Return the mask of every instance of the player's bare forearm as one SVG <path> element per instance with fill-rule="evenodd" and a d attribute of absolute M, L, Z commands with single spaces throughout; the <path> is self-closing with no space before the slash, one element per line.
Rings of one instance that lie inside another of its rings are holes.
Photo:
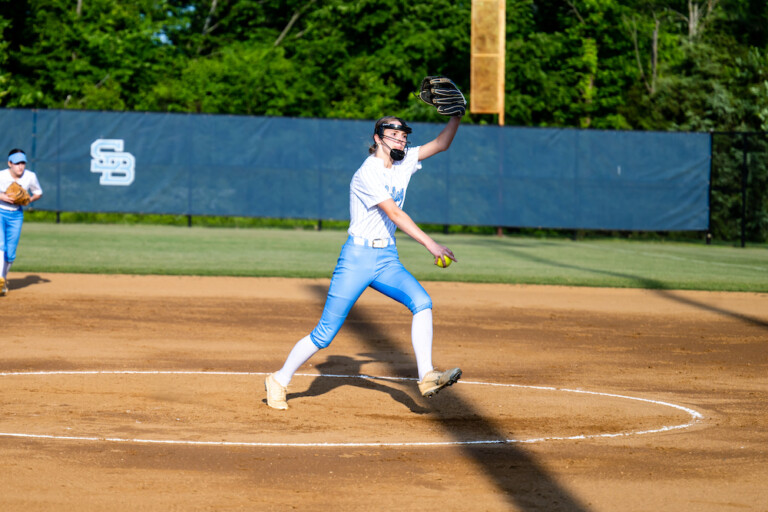
<path fill-rule="evenodd" d="M 424 160 L 438 153 L 445 151 L 450 147 L 460 125 L 461 117 L 451 117 L 448 123 L 437 137 L 433 140 L 423 145 L 419 149 L 419 160 Z"/>
<path fill-rule="evenodd" d="M 434 248 L 435 242 L 424 232 L 416 224 L 404 211 L 398 208 L 399 211 L 395 212 L 391 219 L 399 229 L 424 246 L 432 252 L 431 247 Z"/>
<path fill-rule="evenodd" d="M 437 243 L 428 235 L 411 219 L 409 215 L 396 205 L 392 199 L 388 199 L 378 205 L 399 229 L 406 234 L 422 245 L 437 259 L 446 255 L 456 262 L 456 258 L 450 249 Z"/>

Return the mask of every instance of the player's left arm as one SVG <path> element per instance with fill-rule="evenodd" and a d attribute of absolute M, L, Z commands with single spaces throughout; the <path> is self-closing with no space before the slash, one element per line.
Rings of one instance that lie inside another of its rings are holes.
<path fill-rule="evenodd" d="M 30 194 L 30 203 L 38 200 L 43 196 L 43 191 L 38 180 L 36 175 L 31 182 L 28 190 Z"/>
<path fill-rule="evenodd" d="M 445 151 L 450 147 L 458 129 L 461 119 L 458 115 L 450 118 L 450 120 L 438 136 L 433 140 L 419 147 L 419 160 L 424 160 L 441 152 Z"/>
<path fill-rule="evenodd" d="M 435 265 L 440 257 L 446 256 L 455 261 L 458 261 L 450 249 L 436 242 L 417 226 L 417 224 L 390 198 L 383 201 L 377 205 L 399 229 L 424 246 L 435 258 Z"/>

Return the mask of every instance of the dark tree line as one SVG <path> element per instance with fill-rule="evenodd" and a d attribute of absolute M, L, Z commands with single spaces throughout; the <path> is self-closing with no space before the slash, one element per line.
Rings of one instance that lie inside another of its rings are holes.
<path fill-rule="evenodd" d="M 471 0 L 459 0 L 131 0 L 0 0 L 0 107 L 122 110 L 373 119 L 387 111 L 420 121 L 437 120 L 437 115 L 412 96 L 424 74 L 446 74 L 469 92 Z M 726 131 L 768 132 L 768 3 L 764 0 L 507 0 L 505 121 L 507 125 L 647 130 Z M 752 153 L 751 186 L 763 189 L 754 199 L 753 240 L 768 239 L 765 152 Z M 741 168 L 721 170 L 718 178 L 737 185 L 742 179 Z M 495 123 L 493 115 L 468 115 L 467 123 Z M 732 230 L 725 227 L 719 237 L 734 238 Z"/>

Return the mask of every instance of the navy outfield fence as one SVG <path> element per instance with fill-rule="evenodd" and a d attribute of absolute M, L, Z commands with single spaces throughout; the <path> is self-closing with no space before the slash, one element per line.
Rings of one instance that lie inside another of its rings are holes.
<path fill-rule="evenodd" d="M 29 153 L 29 168 L 37 172 L 45 193 L 36 209 L 59 212 L 126 213 L 348 220 L 348 183 L 367 153 L 374 121 L 191 114 L 54 110 L 0 109 L 0 122 L 15 129 L 0 133 L 1 148 L 21 147 Z M 665 132 L 643 132 L 485 126 L 463 124 L 450 150 L 424 162 L 424 169 L 413 176 L 404 208 L 417 222 L 448 225 L 524 227 L 563 229 L 646 231 L 710 231 L 710 198 L 719 206 L 719 190 L 710 196 L 710 175 L 720 175 L 721 161 L 712 161 L 713 144 L 722 134 Z M 414 123 L 413 146 L 433 139 L 445 124 Z"/>

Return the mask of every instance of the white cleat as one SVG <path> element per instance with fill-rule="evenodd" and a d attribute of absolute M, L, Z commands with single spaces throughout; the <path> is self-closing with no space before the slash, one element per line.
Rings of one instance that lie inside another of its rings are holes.
<path fill-rule="evenodd" d="M 267 405 L 272 408 L 280 410 L 287 410 L 288 408 L 286 397 L 287 389 L 283 386 L 274 378 L 274 374 L 269 374 L 265 380 L 265 388 L 267 395 Z"/>
<path fill-rule="evenodd" d="M 454 368 L 447 371 L 441 372 L 435 369 L 427 373 L 421 381 L 417 383 L 422 396 L 430 398 L 436 394 L 442 389 L 452 385 L 460 379 L 462 372 L 460 368 Z"/>

